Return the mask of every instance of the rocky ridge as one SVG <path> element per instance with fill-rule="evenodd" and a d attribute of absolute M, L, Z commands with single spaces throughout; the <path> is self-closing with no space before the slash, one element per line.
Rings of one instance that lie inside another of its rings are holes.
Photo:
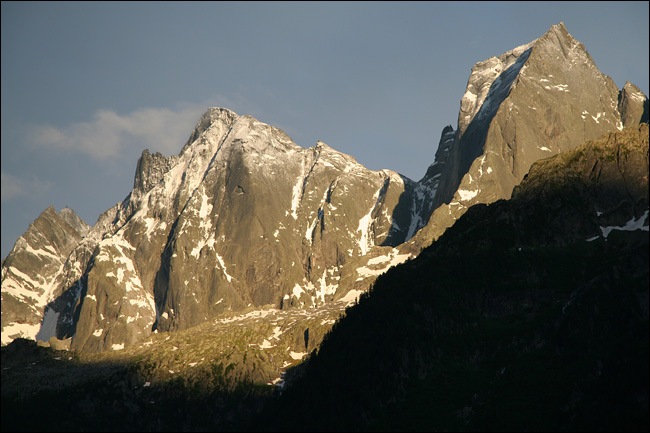
<path fill-rule="evenodd" d="M 384 271 L 417 255 L 472 205 L 508 197 L 536 160 L 571 149 L 607 131 L 617 131 L 647 114 L 647 97 L 630 84 L 619 91 L 610 78 L 600 73 L 584 48 L 559 23 L 538 39 L 476 65 L 472 70 L 460 109 L 456 131 L 450 124 L 442 132 L 435 160 L 418 183 L 389 170 L 373 172 L 321 142 L 308 149 L 299 147 L 279 129 L 222 108 L 211 108 L 204 114 L 179 154 L 171 157 L 144 151 L 138 162 L 133 189 L 124 200 L 102 214 L 91 230 L 68 246 L 71 251 L 60 255 L 57 276 L 48 289 L 47 307 L 35 308 L 30 330 L 11 328 L 25 319 L 4 313 L 14 302 L 3 303 L 3 344 L 19 334 L 33 338 L 39 330 L 36 321 L 42 316 L 41 339 L 73 337 L 72 348 L 85 351 L 118 350 L 143 342 L 152 331 L 179 331 L 225 315 L 253 308 L 309 308 L 339 301 L 342 306 L 355 299 Z M 2 300 L 26 284 L 23 280 L 4 280 L 14 260 L 3 264 Z"/>
<path fill-rule="evenodd" d="M 616 430 L 647 431 L 648 418 L 648 124 L 606 134 L 573 150 L 534 163 L 528 175 L 513 192 L 511 199 L 473 206 L 441 238 L 408 263 L 397 266 L 379 278 L 373 288 L 339 319 L 342 308 L 335 302 L 311 309 L 266 309 L 224 316 L 186 330 L 155 334 L 123 350 L 98 352 L 52 350 L 20 338 L 2 349 L 2 430 L 216 430 L 237 431 L 372 430 L 404 431 L 471 430 Z M 62 407 L 75 416 L 60 416 Z M 39 417 L 30 416 L 38 406 Z"/>
<path fill-rule="evenodd" d="M 185 329 L 229 311 L 240 311 L 250 307 L 303 308 L 341 299 L 345 302 L 350 289 L 363 286 L 363 280 L 410 256 L 397 254 L 391 246 L 402 243 L 426 222 L 430 208 L 426 193 L 417 183 L 388 170 L 373 172 L 321 142 L 309 149 L 300 148 L 280 130 L 226 109 L 213 108 L 204 115 L 178 156 L 168 158 L 145 151 L 138 163 L 132 192 L 120 203 L 103 214 L 84 240 L 79 242 L 68 261 L 77 265 L 54 291 L 59 295 L 49 308 L 58 315 L 77 316 L 74 326 L 55 325 L 57 338 L 75 336 L 72 348 L 87 350 L 120 349 L 145 338 L 153 329 L 162 331 Z"/>
<path fill-rule="evenodd" d="M 453 140 L 449 130 L 449 142 L 437 151 L 445 153 L 435 161 L 443 167 L 436 168 L 440 174 L 434 206 L 435 210 L 427 226 L 408 243 L 411 252 L 416 252 L 436 239 L 470 207 L 478 203 L 491 203 L 499 199 L 509 198 L 514 187 L 519 184 L 534 162 L 572 149 L 607 132 L 617 131 L 640 122 L 647 103 L 647 97 L 633 85 L 627 83 L 620 92 L 610 77 L 601 73 L 584 46 L 568 33 L 563 23 L 551 27 L 547 33 L 534 41 L 476 64 L 472 69 L 461 103 L 457 128 Z"/>
<path fill-rule="evenodd" d="M 65 268 L 67 259 L 88 231 L 88 227 L 73 210 L 66 208 L 59 213 L 53 207 L 49 207 L 31 224 L 28 229 L 17 241 L 11 252 L 2 262 L 2 344 L 6 344 L 12 340 L 11 335 L 25 334 L 34 337 L 39 331 L 47 304 L 53 300 L 59 287 L 67 285 Z"/>

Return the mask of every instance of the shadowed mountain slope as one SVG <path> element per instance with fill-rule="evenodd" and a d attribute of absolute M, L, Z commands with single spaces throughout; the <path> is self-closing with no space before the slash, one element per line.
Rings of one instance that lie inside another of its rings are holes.
<path fill-rule="evenodd" d="M 566 430 L 648 430 L 648 124 L 605 135 L 573 150 L 536 163 L 509 201 L 473 206 L 441 238 L 414 259 L 385 273 L 325 338 L 317 354 L 311 357 L 302 377 L 267 409 L 256 427 L 261 430 L 444 430 L 506 430 L 513 431 Z"/>

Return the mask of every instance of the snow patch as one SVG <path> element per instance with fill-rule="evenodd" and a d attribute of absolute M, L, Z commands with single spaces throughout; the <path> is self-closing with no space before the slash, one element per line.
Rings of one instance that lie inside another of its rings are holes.
<path fill-rule="evenodd" d="M 300 285 L 296 283 L 294 287 L 292 292 L 295 297 L 299 299 L 301 295 L 301 294 L 305 292 L 300 286 Z"/>
<path fill-rule="evenodd" d="M 479 191 L 478 189 L 473 191 L 463 190 L 460 189 L 457 191 L 460 196 L 461 200 L 466 201 L 476 197 Z"/>
<path fill-rule="evenodd" d="M 360 219 L 358 228 L 356 233 L 360 232 L 360 237 L 358 241 L 358 244 L 361 250 L 361 255 L 365 255 L 368 251 L 371 240 L 369 237 L 369 231 L 370 225 L 372 221 L 372 214 L 376 207 L 381 192 L 383 188 L 380 188 L 374 195 L 372 199 L 373 206 L 369 210 L 367 214 Z"/>
<path fill-rule="evenodd" d="M 641 216 L 637 221 L 634 217 L 627 222 L 625 226 L 616 226 L 600 227 L 603 236 L 605 239 L 609 235 L 612 230 L 627 231 L 634 231 L 636 230 L 649 231 L 649 227 L 644 225 L 648 217 L 649 212 L 647 209 L 643 216 Z"/>
<path fill-rule="evenodd" d="M 356 269 L 357 273 L 360 277 L 356 281 L 360 281 L 365 278 L 382 274 L 392 267 L 402 263 L 413 256 L 410 254 L 398 254 L 398 250 L 394 249 L 386 256 L 380 256 L 369 260 L 367 264 L 371 266 L 380 264 L 384 264 L 380 268 L 374 269 L 367 266 L 363 266 Z M 349 295 L 350 291 L 347 296 Z"/>
<path fill-rule="evenodd" d="M 35 340 L 35 337 L 39 331 L 41 326 L 40 323 L 32 325 L 30 324 L 13 323 L 6 325 L 2 328 L 1 339 L 1 344 L 4 345 L 11 343 L 14 339 L 19 337 L 24 338 Z"/>
<path fill-rule="evenodd" d="M 272 345 L 266 338 L 261 345 L 259 347 L 262 349 L 266 349 L 275 347 L 275 345 Z"/>
<path fill-rule="evenodd" d="M 362 290 L 350 290 L 345 296 L 340 299 L 340 301 L 345 303 L 348 305 L 352 304 L 358 301 L 360 295 L 365 292 Z"/>
<path fill-rule="evenodd" d="M 292 357 L 291 358 L 295 360 L 299 360 L 303 358 L 303 357 L 309 353 L 305 352 L 296 352 L 292 351 L 288 354 Z"/>
<path fill-rule="evenodd" d="M 231 323 L 235 322 L 248 320 L 252 318 L 264 318 L 270 315 L 276 314 L 281 310 L 273 309 L 264 309 L 262 310 L 255 310 L 248 313 L 223 319 L 219 319 L 215 320 L 214 324 L 227 323 Z"/>
<path fill-rule="evenodd" d="M 52 337 L 56 337 L 56 327 L 60 313 L 49 307 L 46 307 L 44 315 L 39 332 L 36 334 L 35 339 L 42 341 L 48 341 Z"/>
<path fill-rule="evenodd" d="M 326 270 L 324 270 L 322 276 L 319 280 L 320 286 L 320 290 L 316 289 L 316 297 L 320 299 L 323 302 L 325 302 L 325 295 L 334 295 L 338 287 L 338 284 L 327 284 L 326 277 Z"/>
<path fill-rule="evenodd" d="M 548 86 L 544 86 L 545 89 L 550 90 L 554 90 L 566 92 L 569 92 L 568 85 L 569 84 L 557 84 L 559 85 Z"/>
<path fill-rule="evenodd" d="M 291 214 L 291 216 L 295 219 L 293 220 L 297 219 L 297 212 L 300 202 L 301 194 L 303 190 L 304 183 L 304 179 L 303 175 L 304 171 L 304 160 L 303 162 L 301 176 L 298 177 L 292 191 Z"/>
<path fill-rule="evenodd" d="M 224 262 L 222 257 L 218 254 L 216 254 L 216 257 L 226 278 L 228 282 L 231 282 L 232 278 L 232 276 L 228 274 L 227 269 Z"/>

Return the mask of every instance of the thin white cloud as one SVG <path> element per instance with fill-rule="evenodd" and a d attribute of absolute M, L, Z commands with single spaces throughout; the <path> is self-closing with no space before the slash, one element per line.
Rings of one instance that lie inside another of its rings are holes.
<path fill-rule="evenodd" d="M 110 110 L 98 110 L 92 121 L 75 123 L 63 128 L 47 125 L 37 126 L 33 132 L 32 139 L 36 144 L 81 152 L 95 159 L 102 160 L 120 157 L 126 147 L 135 145 L 153 152 L 158 151 L 168 156 L 178 153 L 189 136 L 193 127 L 208 106 L 193 104 L 187 104 L 175 111 L 163 108 L 145 108 L 123 115 Z"/>
<path fill-rule="evenodd" d="M 41 196 L 51 188 L 52 183 L 48 181 L 44 181 L 34 176 L 29 179 L 21 178 L 7 173 L 1 172 L 1 196 L 0 200 L 4 202 L 14 198 L 33 197 Z"/>

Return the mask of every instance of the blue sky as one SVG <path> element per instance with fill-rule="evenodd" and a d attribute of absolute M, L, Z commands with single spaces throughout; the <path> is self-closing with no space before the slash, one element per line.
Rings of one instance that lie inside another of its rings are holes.
<path fill-rule="evenodd" d="M 389 168 L 418 181 L 432 162 L 443 126 L 456 123 L 460 102 L 473 64 L 539 37 L 562 20 L 571 34 L 584 44 L 601 71 L 612 77 L 620 89 L 628 79 L 648 94 L 648 2 L 253 2 L 107 2 L 2 2 L 1 25 L 1 168 L 2 172 L 1 255 L 5 258 L 17 239 L 47 206 L 74 208 L 87 223 L 94 224 L 99 214 L 121 200 L 131 191 L 136 161 L 144 148 L 170 155 L 178 153 L 201 114 L 210 106 L 226 107 L 283 129 L 300 147 L 312 147 L 319 139 L 374 170 Z"/>

